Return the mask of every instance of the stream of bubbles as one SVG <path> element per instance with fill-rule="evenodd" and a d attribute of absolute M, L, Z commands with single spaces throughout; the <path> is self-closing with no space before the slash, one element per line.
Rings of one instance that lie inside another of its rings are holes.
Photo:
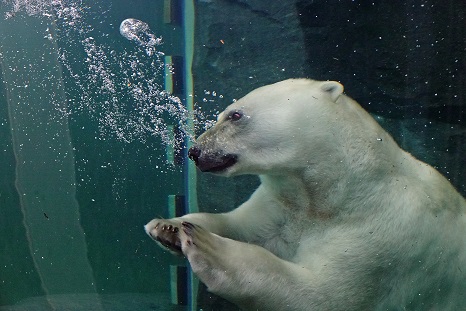
<path fill-rule="evenodd" d="M 131 47 L 117 50 L 105 41 L 109 35 L 98 31 L 88 22 L 91 9 L 78 0 L 2 0 L 8 11 L 3 18 L 15 18 L 19 13 L 53 19 L 56 29 L 48 29 L 43 38 L 50 40 L 56 40 L 59 51 L 59 60 L 65 73 L 66 103 L 55 103 L 56 107 L 66 116 L 73 114 L 87 114 L 98 121 L 101 136 L 114 135 L 121 141 L 130 142 L 137 140 L 145 142 L 148 137 L 155 136 L 165 144 L 179 145 L 183 139 L 193 139 L 192 133 L 209 127 L 213 124 L 199 111 L 189 112 L 179 98 L 165 91 L 160 82 L 168 66 L 164 61 L 164 54 L 160 49 L 163 43 L 162 37 L 157 37 L 147 23 L 133 18 L 122 20 L 119 29 L 121 35 Z M 178 125 L 181 135 L 174 136 L 170 134 L 168 124 Z M 188 119 L 193 119 L 195 128 L 188 128 Z M 105 7 L 99 14 L 100 19 L 105 19 Z"/>

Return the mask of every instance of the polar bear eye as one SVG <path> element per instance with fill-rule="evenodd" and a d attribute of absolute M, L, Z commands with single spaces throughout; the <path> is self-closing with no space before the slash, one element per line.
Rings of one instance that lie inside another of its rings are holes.
<path fill-rule="evenodd" d="M 235 111 L 230 114 L 229 119 L 233 120 L 231 121 L 235 121 L 240 120 L 243 115 L 242 113 L 238 111 Z"/>

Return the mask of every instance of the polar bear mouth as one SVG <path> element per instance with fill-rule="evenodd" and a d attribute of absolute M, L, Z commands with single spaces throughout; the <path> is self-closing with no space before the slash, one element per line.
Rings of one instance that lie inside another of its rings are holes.
<path fill-rule="evenodd" d="M 188 157 L 195 162 L 196 166 L 203 172 L 221 172 L 237 163 L 237 156 L 233 154 L 224 154 L 220 152 L 214 153 L 208 153 L 202 152 L 202 150 L 195 146 L 189 149 L 188 153 Z"/>

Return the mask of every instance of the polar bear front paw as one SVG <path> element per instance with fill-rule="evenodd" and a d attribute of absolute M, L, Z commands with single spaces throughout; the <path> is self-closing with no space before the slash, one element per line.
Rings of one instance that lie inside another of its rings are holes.
<path fill-rule="evenodd" d="M 147 234 L 161 246 L 166 249 L 175 254 L 180 255 L 182 254 L 181 243 L 179 236 L 180 227 L 180 223 L 175 221 L 162 219 L 154 219 L 145 226 L 145 230 Z"/>
<path fill-rule="evenodd" d="M 182 244 L 183 254 L 184 252 L 187 257 L 189 252 L 202 251 L 207 249 L 205 248 L 209 245 L 210 237 L 211 233 L 199 226 L 189 222 L 183 221 L 181 224 L 181 226 L 183 233 L 180 237 Z"/>
<path fill-rule="evenodd" d="M 180 240 L 181 240 L 183 254 L 184 254 L 190 263 L 192 270 L 211 291 L 215 292 L 219 287 L 224 288 L 223 284 L 226 279 L 225 274 L 227 269 L 223 266 L 227 263 L 223 256 L 225 255 L 224 242 L 225 238 L 219 236 L 205 229 L 198 225 L 193 224 L 189 222 L 183 221 L 181 224 Z"/>

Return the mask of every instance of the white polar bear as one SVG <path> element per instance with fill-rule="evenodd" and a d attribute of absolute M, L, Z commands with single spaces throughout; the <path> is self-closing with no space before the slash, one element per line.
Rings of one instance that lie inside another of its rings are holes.
<path fill-rule="evenodd" d="M 343 86 L 337 82 L 295 79 L 284 81 L 255 90 L 233 104 L 220 114 L 216 125 L 199 137 L 189 154 L 200 170 L 226 176 L 242 174 L 258 174 L 262 183 L 248 201 L 229 213 L 218 214 L 198 213 L 168 220 L 154 219 L 145 226 L 146 232 L 155 240 L 173 252 L 186 256 L 196 274 L 209 290 L 249 310 L 466 310 L 466 202 L 449 182 L 433 168 L 400 149 L 391 137 L 353 100 L 343 94 Z"/>

